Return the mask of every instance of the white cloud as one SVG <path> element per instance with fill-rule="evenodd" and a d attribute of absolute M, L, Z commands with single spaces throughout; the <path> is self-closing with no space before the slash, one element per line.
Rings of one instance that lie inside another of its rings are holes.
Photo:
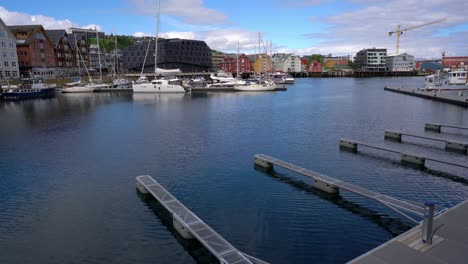
<path fill-rule="evenodd" d="M 25 13 L 20 12 L 10 11 L 0 5 L 0 16 L 4 22 L 8 25 L 42 25 L 46 29 L 67 29 L 71 27 L 80 27 L 80 26 L 67 19 L 62 20 L 58 20 L 52 17 L 41 15 L 32 15 Z M 84 28 L 93 28 L 91 29 L 97 28 L 98 30 L 102 30 L 102 26 L 91 24 L 90 25 L 82 26 Z"/>
<path fill-rule="evenodd" d="M 163 38 L 172 38 L 189 39 L 196 39 L 196 34 L 193 32 L 166 32 L 164 33 L 160 33 L 159 36 Z"/>
<path fill-rule="evenodd" d="M 468 8 L 468 1 L 455 0 L 439 1 L 397 0 L 386 2 L 381 1 L 377 2 L 364 0 L 351 0 L 363 4 L 367 4 L 369 6 L 327 17 L 323 17 L 321 21 L 329 26 L 326 33 L 312 33 L 305 36 L 321 40 L 320 44 L 310 50 L 324 51 L 338 55 L 354 54 L 359 50 L 365 48 L 380 47 L 387 48 L 388 53 L 394 53 L 396 48 L 396 35 L 389 37 L 388 32 L 394 30 L 399 23 L 404 28 L 421 24 L 443 18 L 448 18 L 447 21 L 408 31 L 402 35 L 400 43 L 400 52 L 407 52 L 419 57 L 430 57 L 439 56 L 443 50 L 448 55 L 467 55 L 466 35 L 467 31 L 449 34 L 449 29 L 461 24 L 468 23 L 466 12 Z M 447 34 L 435 34 L 446 30 Z"/>
<path fill-rule="evenodd" d="M 172 15 L 181 18 L 183 22 L 188 23 L 202 25 L 215 25 L 222 24 L 227 22 L 227 16 L 224 14 L 215 10 L 204 7 L 202 0 L 168 0 L 161 3 L 161 8 L 160 15 Z M 157 0 L 128 0 L 138 14 L 142 14 L 155 15 L 157 8 Z"/>
<path fill-rule="evenodd" d="M 135 37 L 147 37 L 154 36 L 154 34 L 143 32 L 136 32 L 132 35 Z"/>

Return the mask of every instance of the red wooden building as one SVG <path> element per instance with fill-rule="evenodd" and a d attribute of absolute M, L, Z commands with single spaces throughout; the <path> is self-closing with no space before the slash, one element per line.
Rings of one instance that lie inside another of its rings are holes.
<path fill-rule="evenodd" d="M 221 69 L 223 72 L 232 73 L 237 73 L 237 55 L 230 55 L 224 57 L 224 61 L 221 64 Z M 253 72 L 253 63 L 246 54 L 242 54 L 240 55 L 239 56 L 239 73 L 252 72 Z"/>
<path fill-rule="evenodd" d="M 309 65 L 307 71 L 307 72 L 312 73 L 321 73 L 322 71 L 322 67 L 321 63 L 316 60 L 313 60 Z"/>
<path fill-rule="evenodd" d="M 31 74 L 36 75 L 40 75 L 44 77 L 51 77 L 55 76 L 56 60 L 54 50 L 54 46 L 47 35 L 44 29 L 41 25 L 16 25 L 14 26 L 8 26 L 8 27 L 17 40 L 17 50 L 20 74 L 25 77 Z"/>

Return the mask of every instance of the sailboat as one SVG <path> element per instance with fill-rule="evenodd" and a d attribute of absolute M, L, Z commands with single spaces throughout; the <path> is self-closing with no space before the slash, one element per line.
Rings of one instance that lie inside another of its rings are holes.
<path fill-rule="evenodd" d="M 101 83 L 97 84 L 93 83 L 90 76 L 85 63 L 84 62 L 78 48 L 78 51 L 85 67 L 90 83 L 83 85 L 82 86 L 81 81 L 77 83 L 72 83 L 66 84 L 66 86 L 62 89 L 61 90 L 62 93 L 72 93 L 93 92 L 100 89 L 112 88 L 111 87 L 111 85 L 102 83 L 102 71 L 101 65 L 100 50 L 99 39 L 97 29 L 95 29 L 98 49 L 99 68 L 100 72 L 100 81 Z"/>
<path fill-rule="evenodd" d="M 263 80 L 260 76 L 256 81 L 252 82 L 247 82 L 243 85 L 237 85 L 233 88 L 238 91 L 274 91 L 277 87 L 275 83 L 273 81 L 269 80 Z M 263 57 L 260 56 L 262 56 L 260 50 L 260 32 L 259 35 L 259 59 Z"/>
<path fill-rule="evenodd" d="M 146 77 L 142 76 L 133 85 L 133 92 L 138 93 L 184 93 L 186 92 L 185 88 L 181 85 L 181 81 L 177 79 L 170 80 L 166 79 L 156 79 L 157 74 L 173 74 L 182 72 L 178 69 L 161 69 L 157 68 L 157 54 L 159 27 L 160 5 L 160 1 L 158 1 L 156 25 L 155 53 L 154 60 L 154 72 L 155 78 L 150 82 Z"/>

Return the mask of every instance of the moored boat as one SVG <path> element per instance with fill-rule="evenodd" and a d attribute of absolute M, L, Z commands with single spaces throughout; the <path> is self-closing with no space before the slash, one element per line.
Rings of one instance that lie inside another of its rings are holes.
<path fill-rule="evenodd" d="M 2 96 L 4 100 L 19 100 L 35 98 L 52 97 L 55 93 L 55 85 L 49 85 L 45 84 L 43 80 L 39 78 L 31 78 L 27 79 L 22 79 L 20 85 L 8 85 L 2 86 Z"/>

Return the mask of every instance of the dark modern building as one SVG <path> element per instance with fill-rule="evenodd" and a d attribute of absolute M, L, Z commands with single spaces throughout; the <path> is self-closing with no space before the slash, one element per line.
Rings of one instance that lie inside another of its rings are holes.
<path fill-rule="evenodd" d="M 212 70 L 212 51 L 204 41 L 181 39 L 158 39 L 158 68 L 167 69 L 179 69 L 183 72 L 207 72 Z M 155 42 L 153 39 L 150 43 L 146 42 L 139 43 L 128 47 L 122 51 L 122 56 L 123 68 L 130 72 L 141 72 L 142 67 L 145 59 L 146 52 L 148 49 L 148 54 L 146 57 L 144 72 L 154 72 L 154 56 Z"/>

